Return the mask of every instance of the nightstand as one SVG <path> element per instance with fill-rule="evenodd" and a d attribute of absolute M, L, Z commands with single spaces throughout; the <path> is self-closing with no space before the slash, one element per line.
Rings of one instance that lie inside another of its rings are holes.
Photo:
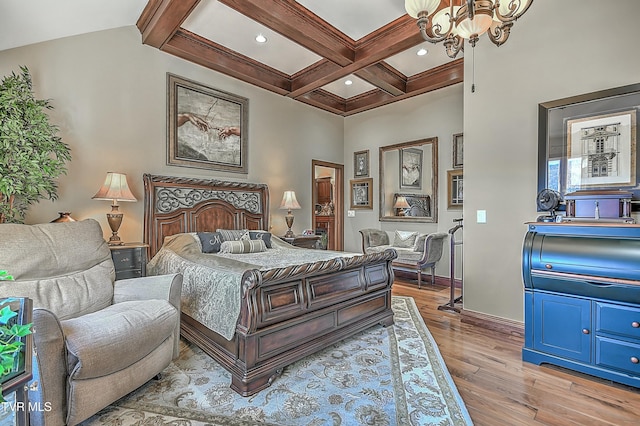
<path fill-rule="evenodd" d="M 136 278 L 146 276 L 147 251 L 148 245 L 141 243 L 127 243 L 127 244 L 116 246 L 110 246 L 112 258 L 115 266 L 116 276 L 116 280 L 130 278 Z"/>
<path fill-rule="evenodd" d="M 320 237 L 319 235 L 300 235 L 292 238 L 284 237 L 280 237 L 285 241 L 294 246 L 303 248 L 307 248 L 311 249 L 316 248 L 316 244 Z"/>

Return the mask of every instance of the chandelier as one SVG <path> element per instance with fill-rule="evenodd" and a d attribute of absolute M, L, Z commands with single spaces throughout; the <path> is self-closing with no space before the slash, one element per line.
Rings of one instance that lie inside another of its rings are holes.
<path fill-rule="evenodd" d="M 528 10 L 533 0 L 450 0 L 451 6 L 438 10 L 441 0 L 405 0 L 405 8 L 408 14 L 417 20 L 417 24 L 424 39 L 432 43 L 443 42 L 448 56 L 454 59 L 463 47 L 463 41 L 467 39 L 473 48 L 480 36 L 487 32 L 490 40 L 498 46 L 506 42 L 514 22 Z M 427 24 L 431 21 L 431 27 Z"/>

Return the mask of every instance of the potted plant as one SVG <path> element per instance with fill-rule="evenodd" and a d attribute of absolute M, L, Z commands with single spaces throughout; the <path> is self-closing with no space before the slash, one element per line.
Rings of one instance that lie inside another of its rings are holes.
<path fill-rule="evenodd" d="M 25 344 L 23 338 L 31 333 L 31 323 L 27 324 L 18 324 L 12 319 L 19 314 L 12 310 L 9 303 L 17 299 L 8 298 L 0 300 L 0 306 L 4 305 L 0 310 L 0 402 L 5 402 L 2 392 L 2 384 L 4 377 L 19 371 L 20 365 L 26 355 L 23 348 Z M 0 270 L 0 281 L 13 280 L 13 277 L 4 270 Z"/>
<path fill-rule="evenodd" d="M 51 100 L 39 100 L 34 97 L 31 76 L 27 67 L 21 65 L 19 74 L 14 73 L 3 78 L 0 85 L 0 222 L 23 223 L 27 207 L 43 198 L 57 200 L 57 187 L 56 178 L 66 172 L 65 162 L 71 160 L 70 149 L 57 135 L 58 127 L 50 123 L 46 110 L 52 110 Z"/>

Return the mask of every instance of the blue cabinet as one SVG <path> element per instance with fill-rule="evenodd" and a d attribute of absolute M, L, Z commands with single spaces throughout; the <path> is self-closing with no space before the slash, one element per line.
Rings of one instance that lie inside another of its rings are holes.
<path fill-rule="evenodd" d="M 603 226 L 595 225 L 531 224 L 523 245 L 523 279 L 525 286 L 525 343 L 522 354 L 523 360 L 538 364 L 549 363 L 640 388 L 640 278 L 638 274 L 640 267 L 640 227 L 632 225 Z"/>

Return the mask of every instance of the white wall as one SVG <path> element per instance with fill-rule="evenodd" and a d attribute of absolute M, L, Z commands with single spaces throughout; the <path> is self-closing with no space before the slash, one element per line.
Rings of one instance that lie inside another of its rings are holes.
<path fill-rule="evenodd" d="M 68 165 L 68 174 L 59 179 L 59 199 L 55 202 L 44 201 L 29 208 L 27 223 L 47 222 L 57 218 L 57 211 L 70 211 L 75 219 L 94 218 L 100 221 L 106 236 L 111 235 L 105 215 L 110 209 L 109 202 L 91 199 L 102 183 L 108 170 L 127 173 L 132 190 L 138 199 L 136 203 L 119 203 L 125 216 L 119 235 L 126 241 L 141 241 L 143 234 L 143 173 L 267 183 L 270 189 L 270 207 L 273 229 L 276 234 L 284 234 L 286 227 L 284 219 L 285 211 L 278 210 L 283 191 L 293 188 L 303 209 L 295 212 L 294 232 L 311 227 L 312 201 L 310 191 L 312 179 L 311 158 L 338 163 L 343 161 L 343 118 L 255 87 L 172 56 L 141 44 L 140 34 L 134 26 L 67 38 L 0 52 L 0 76 L 19 71 L 19 65 L 27 65 L 31 71 L 37 98 L 52 98 L 52 122 L 60 126 L 62 139 L 71 146 L 72 160 Z M 166 165 L 166 126 L 167 72 L 191 79 L 213 88 L 249 98 L 249 175 L 227 173 Z"/>
<path fill-rule="evenodd" d="M 636 0 L 621 0 L 605 2 L 593 0 L 536 0 L 528 11 L 513 27 L 510 40 L 498 49 L 483 35 L 475 50 L 475 73 L 476 93 L 471 93 L 473 63 L 470 47 L 465 51 L 464 116 L 464 164 L 465 196 L 464 203 L 465 309 L 523 321 L 523 288 L 521 274 L 521 250 L 527 222 L 536 219 L 538 103 L 640 82 L 640 55 L 635 51 L 640 32 L 637 20 L 640 15 L 640 2 Z M 487 224 L 475 224 L 476 210 L 487 210 Z"/>
<path fill-rule="evenodd" d="M 447 209 L 447 171 L 452 169 L 452 148 L 453 134 L 462 133 L 463 89 L 462 83 L 442 89 L 345 118 L 344 158 L 345 168 L 345 193 L 346 197 L 345 210 L 349 210 L 349 180 L 353 178 L 353 152 L 369 149 L 370 153 L 370 175 L 373 179 L 373 210 L 356 210 L 355 218 L 345 217 L 345 250 L 361 252 L 361 244 L 360 229 L 369 228 L 381 229 L 392 233 L 396 230 L 418 231 L 422 233 L 445 232 L 454 226 L 453 219 L 461 217 L 461 209 Z M 379 221 L 379 147 L 431 137 L 438 137 L 439 168 L 438 187 L 438 223 L 404 223 Z M 436 275 L 449 276 L 449 252 L 448 247 L 436 269 Z"/>

